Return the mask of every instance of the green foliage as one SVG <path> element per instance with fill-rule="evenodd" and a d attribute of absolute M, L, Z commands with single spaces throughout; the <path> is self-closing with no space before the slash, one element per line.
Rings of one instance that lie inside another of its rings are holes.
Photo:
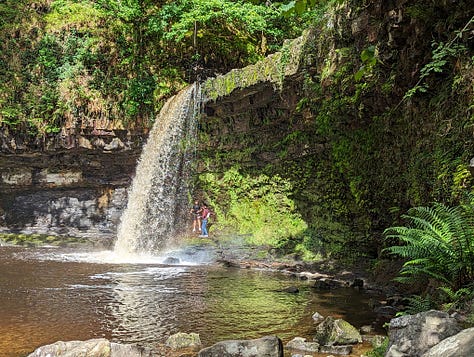
<path fill-rule="evenodd" d="M 207 76 L 248 64 L 279 48 L 284 39 L 298 36 L 308 19 L 296 14 L 284 18 L 278 2 L 268 6 L 265 1 L 241 1 L 191 0 L 169 1 L 135 0 L 58 0 L 37 2 L 5 0 L 0 5 L 0 73 L 0 123 L 19 130 L 28 130 L 34 135 L 57 131 L 64 122 L 81 120 L 84 125 L 96 118 L 126 121 L 132 125 L 148 126 L 166 98 L 196 79 L 201 70 Z"/>
<path fill-rule="evenodd" d="M 431 61 L 424 65 L 424 66 L 420 71 L 420 76 L 418 82 L 410 89 L 406 92 L 403 99 L 406 99 L 411 97 L 418 92 L 423 93 L 428 91 L 429 86 L 426 82 L 427 77 L 436 73 L 442 73 L 446 65 L 451 58 L 456 58 L 461 54 L 467 52 L 467 46 L 455 42 L 462 38 L 464 33 L 470 30 L 470 25 L 474 23 L 474 15 L 461 30 L 456 32 L 455 37 L 450 41 L 446 43 L 442 42 L 437 43 L 433 41 L 432 46 L 433 48 Z"/>
<path fill-rule="evenodd" d="M 436 307 L 435 303 L 430 295 L 425 296 L 413 295 L 414 296 L 407 297 L 408 305 L 404 311 L 397 313 L 397 316 L 409 315 L 413 315 L 421 312 L 428 311 Z"/>
<path fill-rule="evenodd" d="M 399 224 L 400 212 L 412 206 L 423 205 L 433 201 L 455 203 L 463 193 L 472 186 L 472 177 L 467 169 L 473 148 L 472 136 L 467 128 L 472 126 L 473 120 L 469 119 L 472 97 L 472 65 L 468 61 L 467 33 L 455 41 L 466 46 L 466 51 L 453 45 L 456 53 L 447 53 L 443 76 L 432 76 L 436 73 L 431 69 L 424 81 L 431 85 L 430 96 L 419 97 L 402 108 L 397 106 L 401 99 L 396 94 L 406 84 L 407 70 L 398 57 L 390 59 L 378 51 L 385 51 L 379 42 L 361 42 L 356 46 L 344 37 L 351 35 L 335 24 L 335 31 L 323 30 L 312 53 L 325 53 L 317 59 L 317 70 L 307 74 L 305 86 L 305 99 L 300 101 L 306 111 L 310 111 L 315 122 L 316 133 L 314 141 L 324 142 L 325 147 L 329 152 L 325 158 L 318 149 L 318 160 L 328 160 L 327 165 L 315 168 L 315 175 L 320 175 L 327 183 L 316 191 L 322 195 L 337 186 L 344 202 L 342 210 L 338 197 L 328 195 L 324 201 L 310 196 L 314 207 L 325 207 L 320 209 L 303 206 L 313 216 L 306 221 L 321 232 L 321 237 L 331 237 L 330 242 L 336 242 L 330 249 L 343 253 L 343 249 L 336 247 L 347 247 L 357 242 L 360 249 L 383 248 L 381 233 L 389 225 Z M 452 83 L 446 69 L 454 63 L 455 76 Z M 426 24 L 429 33 L 432 26 L 444 26 L 445 19 L 436 22 Z M 437 43 L 450 43 L 444 39 L 436 39 Z M 330 217 L 325 212 L 341 212 Z M 447 30 L 442 36 L 452 37 Z M 310 186 L 312 191 L 316 187 L 313 181 Z M 456 21 L 465 25 L 465 19 Z M 428 8 L 424 2 L 420 9 Z M 389 207 L 397 207 L 396 211 Z M 353 217 L 352 223 L 348 217 Z"/>
<path fill-rule="evenodd" d="M 207 198 L 217 217 L 216 229 L 225 230 L 235 230 L 241 234 L 249 235 L 248 240 L 251 244 L 277 246 L 279 242 L 290 237 L 294 237 L 306 229 L 306 224 L 296 212 L 293 200 L 289 198 L 292 186 L 287 181 L 278 176 L 271 177 L 261 174 L 255 177 L 241 174 L 237 168 L 228 169 L 221 177 L 211 173 L 200 174 L 201 186 L 207 194 Z"/>
<path fill-rule="evenodd" d="M 104 20 L 104 14 L 95 7 L 93 2 L 88 1 L 56 0 L 51 3 L 51 8 L 49 13 L 44 18 L 46 22 L 46 30 L 51 32 L 70 31 L 68 30 L 78 31 L 76 30 L 86 31 L 90 28 L 93 32 L 97 23 Z"/>
<path fill-rule="evenodd" d="M 473 301 L 474 297 L 474 282 L 464 287 L 454 291 L 451 287 L 443 286 L 438 288 L 444 296 L 444 300 L 443 308 L 448 311 L 457 310 L 465 310 L 468 306 Z"/>
<path fill-rule="evenodd" d="M 365 75 L 369 75 L 373 70 L 374 67 L 377 63 L 377 59 L 375 51 L 375 46 L 370 46 L 362 51 L 360 56 L 363 64 L 362 65 L 359 69 L 354 75 L 354 77 L 356 81 L 360 81 Z"/>
<path fill-rule="evenodd" d="M 456 291 L 472 281 L 474 277 L 474 205 L 471 196 L 469 201 L 451 208 L 437 202 L 431 207 L 416 207 L 409 210 L 408 214 L 403 216 L 408 222 L 408 226 L 389 227 L 385 232 L 386 237 L 391 240 L 397 240 L 406 244 L 393 246 L 386 249 L 389 253 L 408 259 L 400 273 L 399 281 L 405 282 L 415 278 L 429 277 Z"/>
<path fill-rule="evenodd" d="M 288 17 L 294 14 L 296 14 L 300 16 L 302 15 L 309 10 L 310 10 L 315 7 L 318 2 L 317 0 L 293 0 L 288 3 L 282 3 L 280 4 L 282 13 L 286 17 Z"/>
<path fill-rule="evenodd" d="M 387 337 L 385 337 L 380 345 L 373 348 L 374 349 L 366 353 L 366 356 L 369 357 L 384 357 L 388 349 L 389 343 L 389 338 Z"/>
<path fill-rule="evenodd" d="M 274 6 L 243 1 L 215 0 L 180 0 L 165 4 L 157 15 L 150 18 L 149 25 L 149 31 L 163 40 L 166 48 L 174 49 L 169 56 L 173 59 L 173 52 L 185 57 L 188 63 L 198 60 L 205 66 L 220 64 L 228 70 L 246 65 L 260 59 L 270 51 L 274 51 L 279 48 L 283 39 L 295 37 L 301 33 L 301 25 L 296 24 L 297 17 L 293 16 L 291 20 L 281 21 L 282 15 L 281 10 Z M 185 48 L 191 48 L 192 52 L 186 52 Z"/>

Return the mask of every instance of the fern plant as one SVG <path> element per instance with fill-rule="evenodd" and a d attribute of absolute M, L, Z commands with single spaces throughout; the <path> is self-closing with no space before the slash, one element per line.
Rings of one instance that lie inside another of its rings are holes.
<path fill-rule="evenodd" d="M 445 300 L 448 301 L 443 306 L 445 310 L 456 309 L 464 309 L 469 301 L 472 301 L 474 297 L 474 283 L 472 283 L 454 292 L 451 288 L 443 286 L 438 288 L 445 296 Z"/>
<path fill-rule="evenodd" d="M 404 282 L 417 278 L 429 277 L 456 291 L 472 282 L 474 277 L 474 213 L 473 196 L 469 196 L 468 202 L 454 207 L 448 207 L 440 203 L 436 203 L 431 207 L 416 207 L 409 210 L 407 214 L 403 216 L 408 222 L 407 226 L 390 227 L 384 231 L 387 238 L 395 239 L 404 244 L 385 248 L 388 252 L 407 259 L 400 272 L 400 277 L 396 280 Z"/>
<path fill-rule="evenodd" d="M 435 303 L 430 295 L 424 296 L 415 295 L 406 298 L 408 303 L 404 311 L 398 312 L 395 316 L 413 315 L 425 311 L 427 311 L 435 307 Z"/>

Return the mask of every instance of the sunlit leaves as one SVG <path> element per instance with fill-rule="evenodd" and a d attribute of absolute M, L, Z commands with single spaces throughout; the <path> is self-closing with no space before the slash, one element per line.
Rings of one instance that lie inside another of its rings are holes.
<path fill-rule="evenodd" d="M 152 19 L 150 23 L 150 29 L 163 32 L 163 35 L 166 40 L 172 40 L 178 42 L 182 40 L 186 37 L 192 36 L 197 23 L 201 38 L 205 34 L 214 36 L 218 36 L 226 34 L 232 34 L 237 37 L 241 37 L 249 38 L 257 32 L 267 30 L 268 25 L 266 19 L 274 10 L 265 6 L 252 4 L 243 2 L 236 2 L 225 0 L 180 0 L 163 6 L 160 16 Z"/>
<path fill-rule="evenodd" d="M 76 2 L 69 0 L 57 0 L 52 2 L 50 12 L 44 16 L 47 23 L 46 29 L 49 31 L 57 31 L 64 30 L 68 31 L 72 29 L 78 30 L 80 29 L 86 31 L 92 31 L 96 28 L 96 24 L 102 20 L 104 16 L 104 14 L 94 7 L 93 3 L 86 1 Z"/>
<path fill-rule="evenodd" d="M 354 77 L 356 81 L 360 81 L 364 76 L 372 72 L 372 70 L 377 63 L 377 59 L 375 51 L 375 46 L 369 46 L 361 52 L 360 58 L 361 58 L 363 64 L 355 74 Z"/>
<path fill-rule="evenodd" d="M 414 207 L 404 217 L 408 222 L 407 226 L 391 227 L 385 231 L 387 238 L 399 240 L 405 244 L 387 248 L 388 252 L 407 259 L 401 272 L 401 282 L 411 278 L 429 277 L 455 289 L 459 289 L 474 279 L 474 205 L 472 200 L 464 204 L 454 207 L 448 207 L 442 204 L 436 203 L 431 207 Z"/>
<path fill-rule="evenodd" d="M 281 4 L 281 10 L 283 15 L 285 16 L 289 16 L 296 13 L 297 15 L 301 15 L 305 12 L 315 7 L 318 2 L 317 0 L 293 0 L 288 3 L 284 4 L 286 3 Z"/>

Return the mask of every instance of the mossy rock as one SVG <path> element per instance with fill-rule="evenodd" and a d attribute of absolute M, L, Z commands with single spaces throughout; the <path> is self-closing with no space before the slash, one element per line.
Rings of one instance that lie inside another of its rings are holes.
<path fill-rule="evenodd" d="M 317 326 L 315 335 L 313 340 L 322 345 L 344 345 L 362 343 L 362 338 L 359 332 L 356 328 L 346 321 L 341 319 L 335 319 L 329 316 L 322 322 Z"/>
<path fill-rule="evenodd" d="M 265 82 L 269 82 L 273 84 L 275 88 L 280 88 L 286 76 L 294 75 L 299 69 L 308 40 L 313 35 L 312 31 L 307 30 L 299 37 L 285 43 L 281 51 L 277 52 L 254 64 L 240 69 L 235 69 L 224 75 L 209 79 L 203 83 L 202 88 L 204 97 L 215 101 L 218 97 L 223 97 L 228 95 L 237 89 L 248 88 L 259 83 Z"/>
<path fill-rule="evenodd" d="M 0 240 L 8 244 L 17 246 L 36 247 L 46 245 L 61 246 L 59 247 L 75 246 L 85 244 L 89 242 L 88 240 L 84 238 L 65 236 L 65 237 L 49 235 L 37 234 L 32 234 L 30 235 L 26 234 L 0 233 Z"/>

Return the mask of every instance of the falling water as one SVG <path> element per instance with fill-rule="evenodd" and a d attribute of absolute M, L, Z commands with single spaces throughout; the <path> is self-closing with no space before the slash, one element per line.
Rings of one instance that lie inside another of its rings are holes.
<path fill-rule="evenodd" d="M 143 253 L 150 254 L 158 252 L 183 229 L 187 211 L 191 166 L 195 154 L 196 128 L 196 116 L 200 107 L 200 89 L 197 83 L 183 90 L 167 101 L 157 117 L 144 148 L 138 163 L 135 176 L 129 191 L 129 196 L 127 206 L 121 218 L 121 222 L 118 229 L 115 253 L 120 256 Z"/>

